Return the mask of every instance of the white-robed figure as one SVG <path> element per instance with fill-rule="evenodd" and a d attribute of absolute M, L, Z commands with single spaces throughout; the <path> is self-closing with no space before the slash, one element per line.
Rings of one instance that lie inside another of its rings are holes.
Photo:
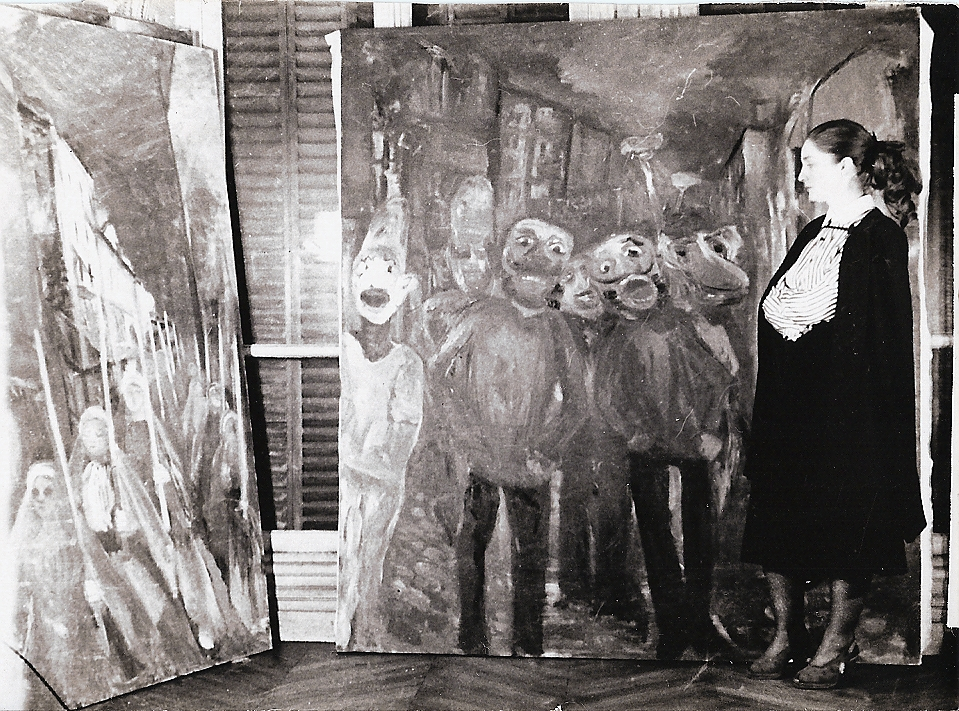
<path fill-rule="evenodd" d="M 416 285 L 416 277 L 406 274 L 407 207 L 403 199 L 391 199 L 376 212 L 352 268 L 350 286 L 351 300 L 360 318 L 356 332 L 343 334 L 341 381 L 340 446 L 340 547 L 336 638 L 338 648 L 374 649 L 379 628 L 377 611 L 385 557 L 404 497 L 407 464 L 417 439 L 422 419 L 424 378 L 423 362 L 411 347 L 393 341 L 390 335 L 390 320 Z"/>
<path fill-rule="evenodd" d="M 90 406 L 82 413 L 77 427 L 78 435 L 69 460 L 70 486 L 77 496 L 75 522 L 79 543 L 85 553 L 84 594 L 108 640 L 111 652 L 125 681 L 138 679 L 158 680 L 168 678 L 181 668 L 201 663 L 204 658 L 193 634 L 189 616 L 178 602 L 177 563 L 174 547 L 144 486 L 112 439 L 109 414 L 100 406 Z"/>
<path fill-rule="evenodd" d="M 63 478 L 52 462 L 42 461 L 31 464 L 26 475 L 26 488 L 9 537 L 6 559 L 14 563 L 16 593 L 11 644 L 28 661 L 66 703 L 77 704 L 99 699 L 107 687 L 122 681 L 101 617 L 97 618 L 84 594 L 84 581 L 89 575 Z"/>

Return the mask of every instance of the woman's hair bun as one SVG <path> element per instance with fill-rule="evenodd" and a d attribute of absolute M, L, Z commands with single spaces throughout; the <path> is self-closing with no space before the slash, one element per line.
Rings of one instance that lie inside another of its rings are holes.
<path fill-rule="evenodd" d="M 818 125 L 809 132 L 808 139 L 812 141 L 821 149 L 831 154 L 838 160 L 847 157 L 851 158 L 858 172 L 863 188 L 872 189 L 882 194 L 891 215 L 903 227 L 916 217 L 916 207 L 913 199 L 922 189 L 918 168 L 906 157 L 907 151 L 902 142 L 880 140 L 860 124 L 848 119 L 835 119 Z"/>
<path fill-rule="evenodd" d="M 917 168 L 907 156 L 906 148 L 901 142 L 876 140 L 868 171 L 870 187 L 881 192 L 893 218 L 903 227 L 916 217 L 916 206 L 913 198 L 921 192 L 922 185 Z"/>

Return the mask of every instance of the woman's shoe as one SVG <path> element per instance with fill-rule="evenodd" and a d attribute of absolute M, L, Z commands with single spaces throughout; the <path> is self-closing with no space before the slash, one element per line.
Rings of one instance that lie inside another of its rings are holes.
<path fill-rule="evenodd" d="M 791 646 L 774 655 L 764 655 L 757 659 L 749 666 L 748 674 L 751 678 L 761 680 L 776 680 L 786 677 L 786 668 L 798 658 L 805 661 L 805 657 L 796 653 Z"/>
<path fill-rule="evenodd" d="M 787 674 L 788 665 L 799 663 L 805 664 L 809 659 L 809 652 L 811 645 L 810 635 L 804 625 L 793 625 L 787 635 L 788 647 L 775 655 L 764 654 L 750 665 L 748 673 L 751 678 L 762 680 L 774 680 L 784 678 Z"/>
<path fill-rule="evenodd" d="M 857 659 L 861 651 L 854 639 L 848 648 L 839 653 L 836 657 L 823 665 L 817 665 L 809 664 L 797 673 L 793 680 L 793 684 L 798 688 L 808 690 L 834 689 L 839 683 L 846 669 L 847 664 Z"/>

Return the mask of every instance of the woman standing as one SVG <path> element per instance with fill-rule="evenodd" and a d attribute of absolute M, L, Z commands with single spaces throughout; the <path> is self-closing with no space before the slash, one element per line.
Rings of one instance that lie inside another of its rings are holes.
<path fill-rule="evenodd" d="M 751 480 L 751 494 L 744 535 L 742 560 L 762 565 L 770 585 L 777 628 L 770 647 L 749 669 L 752 677 L 770 679 L 782 677 L 791 659 L 810 661 L 792 680 L 799 688 L 818 689 L 836 687 L 847 663 L 859 655 L 854 634 L 873 576 L 906 573 L 905 542 L 915 539 L 925 526 L 916 462 L 914 359 L 907 239 L 902 229 L 915 214 L 914 197 L 921 185 L 906 164 L 899 145 L 879 140 L 859 124 L 843 119 L 820 124 L 810 132 L 801 150 L 802 168 L 799 176 L 813 201 L 828 204 L 827 215 L 812 221 L 800 234 L 762 297 L 758 329 L 759 370 L 746 476 Z M 829 623 L 818 649 L 810 650 L 803 606 L 805 586 L 828 581 L 832 593 Z"/>

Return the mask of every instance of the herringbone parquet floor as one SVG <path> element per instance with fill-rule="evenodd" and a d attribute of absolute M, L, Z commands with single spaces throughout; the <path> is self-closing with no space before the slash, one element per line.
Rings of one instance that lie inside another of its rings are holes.
<path fill-rule="evenodd" d="M 740 711 L 910 711 L 953 710 L 958 708 L 955 661 L 943 656 L 930 658 L 919 667 L 854 664 L 842 689 L 818 692 L 798 691 L 785 681 L 761 682 L 748 678 L 744 665 L 605 660 L 489 658 L 416 655 L 337 654 L 331 644 L 285 642 L 246 661 L 219 666 L 89 707 L 90 711 L 164 710 L 169 711 L 212 711 L 305 709 L 339 711 L 453 711 L 457 710 L 574 711 Z M 27 706 L 32 711 L 61 708 L 41 684 L 34 684 Z"/>

